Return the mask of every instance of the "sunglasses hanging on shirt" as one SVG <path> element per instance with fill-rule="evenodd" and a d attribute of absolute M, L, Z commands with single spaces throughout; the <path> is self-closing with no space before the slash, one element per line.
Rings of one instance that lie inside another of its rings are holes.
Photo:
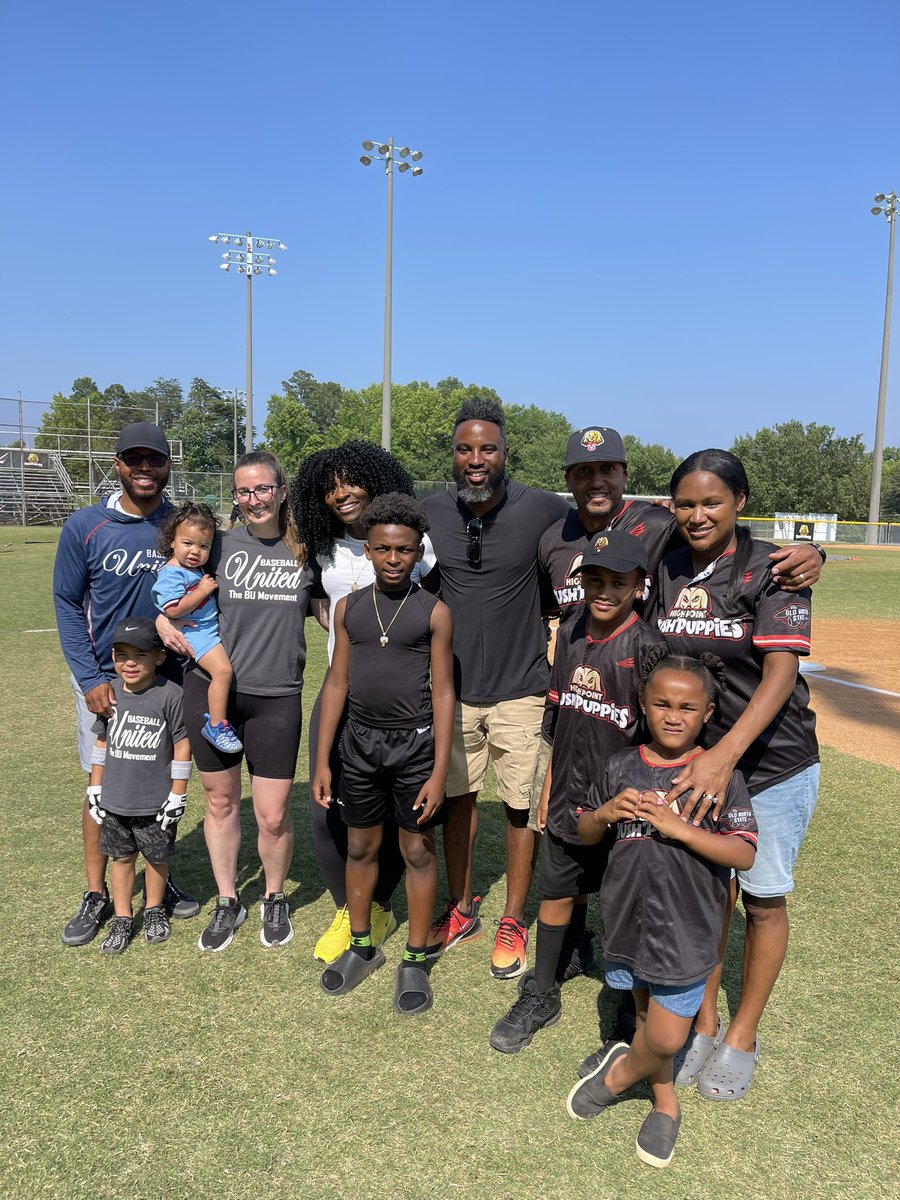
<path fill-rule="evenodd" d="M 474 568 L 480 568 L 482 563 L 482 536 L 483 528 L 481 518 L 475 517 L 468 521 L 466 528 L 468 540 L 466 551 L 466 558 L 469 565 Z"/>

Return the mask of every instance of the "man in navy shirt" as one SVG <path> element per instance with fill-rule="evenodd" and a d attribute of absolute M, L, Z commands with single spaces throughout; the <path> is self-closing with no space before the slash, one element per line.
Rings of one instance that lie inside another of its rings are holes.
<path fill-rule="evenodd" d="M 140 421 L 125 427 L 119 435 L 114 463 L 122 491 L 71 515 L 61 531 L 54 568 L 53 593 L 59 634 L 75 697 L 81 767 L 90 774 L 95 719 L 112 716 L 113 696 L 112 636 L 117 620 L 127 616 L 156 617 L 156 608 L 151 595 L 155 575 L 165 560 L 157 548 L 160 525 L 173 510 L 164 493 L 171 469 L 171 450 L 162 428 Z M 82 945 L 92 940 L 111 911 L 105 877 L 107 858 L 100 852 L 100 829 L 88 815 L 85 803 L 82 821 L 83 845 L 87 887 L 79 909 L 63 929 L 62 939 L 65 945 Z M 174 885 L 170 877 L 165 896 L 166 907 L 175 917 L 191 917 L 199 914 L 199 903 Z M 174 655 L 169 655 L 162 673 L 180 672 Z M 186 641 L 181 652 L 190 653 Z"/>

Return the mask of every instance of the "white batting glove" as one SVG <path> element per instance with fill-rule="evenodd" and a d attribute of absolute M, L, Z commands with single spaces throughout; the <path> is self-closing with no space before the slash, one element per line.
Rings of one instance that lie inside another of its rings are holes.
<path fill-rule="evenodd" d="M 184 814 L 186 805 L 186 796 L 170 792 L 167 798 L 156 815 L 156 821 L 160 823 L 162 830 L 167 830 L 170 826 L 177 825 Z"/>
<path fill-rule="evenodd" d="M 89 816 L 98 826 L 102 826 L 103 821 L 107 814 L 105 810 L 101 807 L 101 801 L 102 785 L 92 785 L 87 787 L 86 794 Z"/>

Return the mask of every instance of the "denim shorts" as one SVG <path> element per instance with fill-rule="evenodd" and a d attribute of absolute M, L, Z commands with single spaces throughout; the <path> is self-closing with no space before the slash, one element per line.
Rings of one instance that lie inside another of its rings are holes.
<path fill-rule="evenodd" d="M 750 870 L 736 872 L 741 889 L 760 899 L 785 896 L 794 890 L 793 869 L 817 801 L 820 770 L 820 763 L 815 763 L 796 775 L 759 793 L 751 799 L 758 827 L 758 841 L 756 858 Z"/>
<path fill-rule="evenodd" d="M 623 964 L 607 961 L 605 965 L 605 977 L 607 985 L 615 990 L 646 990 L 658 1005 L 678 1017 L 693 1018 L 699 1010 L 705 989 L 706 979 L 686 985 L 673 986 L 650 983 L 634 976 L 630 968 Z"/>

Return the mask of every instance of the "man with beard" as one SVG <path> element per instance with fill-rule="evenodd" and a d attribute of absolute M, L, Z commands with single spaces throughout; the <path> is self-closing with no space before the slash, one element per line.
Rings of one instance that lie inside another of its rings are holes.
<path fill-rule="evenodd" d="M 92 729 L 97 716 L 112 717 L 113 693 L 112 637 L 118 619 L 129 616 L 156 617 L 156 608 L 151 595 L 156 572 L 166 561 L 157 548 L 160 525 L 173 510 L 163 492 L 170 475 L 171 455 L 168 439 L 157 425 L 141 422 L 127 425 L 118 436 L 114 465 L 122 490 L 73 514 L 62 528 L 54 568 L 53 591 L 59 635 L 76 701 L 76 720 L 81 766 L 89 776 L 95 736 Z M 87 888 L 79 908 L 63 929 L 62 940 L 65 945 L 83 945 L 92 940 L 112 910 L 105 881 L 107 859 L 100 851 L 100 827 L 90 818 L 86 802 L 81 819 Z M 186 918 L 199 914 L 199 902 L 179 889 L 169 876 L 164 902 L 171 916 Z M 160 671 L 180 682 L 180 668 L 174 655 L 168 656 Z M 189 654 L 187 642 L 178 649 Z"/>
<path fill-rule="evenodd" d="M 496 978 L 514 978 L 526 970 L 527 931 L 523 917 L 536 851 L 536 834 L 528 827 L 529 803 L 549 675 L 539 596 L 536 556 L 541 534 L 568 511 L 568 504 L 558 496 L 505 478 L 507 451 L 502 408 L 491 400 L 466 401 L 456 416 L 453 444 L 453 474 L 457 490 L 430 497 L 426 502 L 439 567 L 426 578 L 431 589 L 439 573 L 443 599 L 452 611 L 455 682 L 459 701 L 447 788 L 447 819 L 444 836 L 449 902 L 431 932 L 428 950 L 430 957 L 483 934 L 479 913 L 480 897 L 472 895 L 472 854 L 477 827 L 476 793 L 482 788 L 489 760 L 493 762 L 507 821 L 507 900 L 495 941 L 491 971 Z"/>

